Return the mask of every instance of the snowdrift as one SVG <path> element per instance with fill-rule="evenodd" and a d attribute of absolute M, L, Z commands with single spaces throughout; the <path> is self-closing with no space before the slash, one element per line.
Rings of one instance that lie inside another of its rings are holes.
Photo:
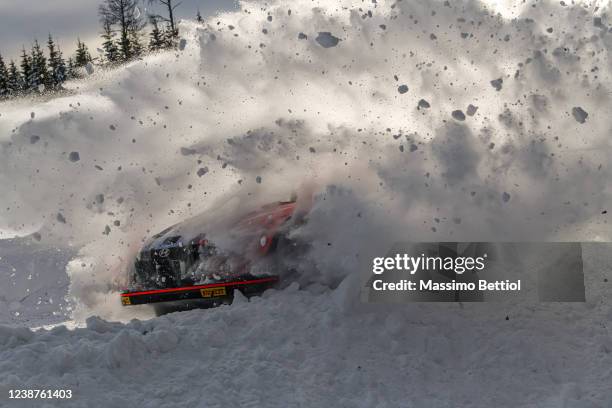
<path fill-rule="evenodd" d="M 588 265 L 590 304 L 533 305 L 514 307 L 486 304 L 416 304 L 387 307 L 354 304 L 352 290 L 346 279 L 336 291 L 319 293 L 297 289 L 297 284 L 283 291 L 268 291 L 262 298 L 238 299 L 231 306 L 171 314 L 155 319 L 114 324 L 95 317 L 87 318 L 86 327 L 69 330 L 62 326 L 36 332 L 23 328 L 0 327 L 0 392 L 6 396 L 8 388 L 71 388 L 75 398 L 47 404 L 64 407 L 105 407 L 125 404 L 142 407 L 286 407 L 290 406 L 405 407 L 496 407 L 605 407 L 612 403 L 607 373 L 612 362 L 612 341 L 609 325 L 612 312 L 601 286 L 603 265 L 609 264 L 609 254 L 591 247 L 590 254 L 594 262 Z"/>

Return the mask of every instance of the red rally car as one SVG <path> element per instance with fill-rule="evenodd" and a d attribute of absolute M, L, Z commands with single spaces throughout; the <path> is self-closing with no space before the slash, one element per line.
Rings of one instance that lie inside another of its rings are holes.
<path fill-rule="evenodd" d="M 209 307 L 231 302 L 236 289 L 249 298 L 279 284 L 279 275 L 274 258 L 280 245 L 285 247 L 294 245 L 286 236 L 290 229 L 304 222 L 309 210 L 308 206 L 299 205 L 295 197 L 288 201 L 271 203 L 237 218 L 224 227 L 224 241 L 231 241 L 231 246 L 220 249 L 207 233 L 207 226 L 196 218 L 170 227 L 153 236 L 144 244 L 128 274 L 128 287 L 120 295 L 123 306 L 153 303 L 158 314 L 195 307 Z"/>

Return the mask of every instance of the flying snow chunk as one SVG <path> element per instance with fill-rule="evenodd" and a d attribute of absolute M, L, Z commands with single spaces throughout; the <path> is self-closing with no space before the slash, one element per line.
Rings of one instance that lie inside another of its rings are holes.
<path fill-rule="evenodd" d="M 197 175 L 200 177 L 204 176 L 209 171 L 208 167 L 204 167 L 199 169 L 198 168 Z"/>
<path fill-rule="evenodd" d="M 505 203 L 509 201 L 511 197 L 509 193 L 505 192 L 502 195 L 502 199 Z"/>
<path fill-rule="evenodd" d="M 140 18 L 141 14 L 140 9 L 137 7 L 135 7 L 134 12 L 134 18 L 136 19 Z"/>
<path fill-rule="evenodd" d="M 329 48 L 337 46 L 340 40 L 340 39 L 334 36 L 329 32 L 319 32 L 318 35 L 315 40 L 323 47 L 325 48 Z"/>
<path fill-rule="evenodd" d="M 500 78 L 490 81 L 491 86 L 492 86 L 497 90 L 495 91 L 499 91 L 502 89 L 503 79 L 501 78 Z"/>
<path fill-rule="evenodd" d="M 94 73 L 94 67 L 92 63 L 90 62 L 89 62 L 85 65 L 86 72 L 90 75 Z"/>
<path fill-rule="evenodd" d="M 186 46 L 186 41 L 187 43 L 186 39 L 182 38 L 179 43 L 179 48 L 182 52 L 184 50 Z"/>
<path fill-rule="evenodd" d="M 247 303 L 249 302 L 247 297 L 243 295 L 241 291 L 240 290 L 236 290 L 235 292 L 234 290 L 234 298 L 232 304 L 232 305 L 236 305 L 240 304 Z"/>
<path fill-rule="evenodd" d="M 307 39 L 307 35 L 302 32 L 301 31 L 298 35 L 298 39 L 301 40 Z"/>
<path fill-rule="evenodd" d="M 456 110 L 451 113 L 451 114 L 454 119 L 460 121 L 464 121 L 466 118 L 465 114 L 460 110 Z"/>
<path fill-rule="evenodd" d="M 69 154 L 69 160 L 72 162 L 76 162 L 80 160 L 80 157 L 79 152 L 74 151 Z"/>
<path fill-rule="evenodd" d="M 398 87 L 398 91 L 400 94 L 404 94 L 408 92 L 408 86 L 406 85 L 401 85 Z"/>
<path fill-rule="evenodd" d="M 57 214 L 56 218 L 58 222 L 66 224 L 64 223 L 66 223 L 66 219 L 62 213 L 57 213 Z"/>
<path fill-rule="evenodd" d="M 470 104 L 469 104 L 467 108 L 466 114 L 469 116 L 474 116 L 478 109 L 478 107 L 474 105 Z"/>
<path fill-rule="evenodd" d="M 420 99 L 418 103 L 417 109 L 427 109 L 431 106 L 429 102 L 423 99 Z"/>
<path fill-rule="evenodd" d="M 183 156 L 193 155 L 197 153 L 198 152 L 194 149 L 183 147 L 182 148 L 181 146 L 180 151 Z"/>
<path fill-rule="evenodd" d="M 593 21 L 593 25 L 596 27 L 601 28 L 605 28 L 604 23 L 603 25 L 601 17 L 594 17 Z"/>
<path fill-rule="evenodd" d="M 575 120 L 580 123 L 585 123 L 586 120 L 588 116 L 588 113 L 580 107 L 573 107 L 572 110 L 572 114 Z"/>

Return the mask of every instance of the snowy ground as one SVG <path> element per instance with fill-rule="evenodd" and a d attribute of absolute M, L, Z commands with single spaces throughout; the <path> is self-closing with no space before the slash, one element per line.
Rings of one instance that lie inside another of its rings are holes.
<path fill-rule="evenodd" d="M 349 279 L 336 290 L 316 293 L 291 287 L 283 291 L 268 291 L 262 298 L 238 299 L 234 304 L 211 310 L 195 310 L 127 324 L 111 323 L 95 317 L 87 319 L 87 327 L 69 330 L 62 326 L 34 333 L 24 328 L 0 327 L 0 391 L 5 395 L 8 388 L 71 388 L 75 399 L 47 406 L 102 407 L 126 405 L 144 407 L 329 407 L 612 407 L 612 340 L 612 309 L 609 302 L 610 286 L 609 254 L 591 245 L 586 251 L 590 260 L 586 265 L 588 302 L 572 304 L 501 305 L 497 304 L 420 304 L 389 306 L 360 304 Z"/>
<path fill-rule="evenodd" d="M 32 237 L 0 241 L 0 324 L 18 325 L 31 327 L 62 322 L 70 318 L 70 307 L 66 300 L 68 292 L 69 280 L 65 270 L 68 262 L 74 255 L 75 251 L 44 246 L 36 243 Z"/>
<path fill-rule="evenodd" d="M 185 49 L 149 56 L 114 70 L 97 69 L 89 78 L 69 84 L 73 94 L 45 101 L 20 100 L 0 104 L 0 239 L 0 277 L 0 407 L 20 406 L 3 398 L 11 388 L 71 388 L 73 401 L 24 402 L 22 406 L 263 407 L 612 407 L 611 255 L 593 245 L 585 262 L 587 302 L 574 304 L 448 304 L 370 305 L 360 303 L 356 279 L 360 255 L 371 249 L 386 250 L 395 241 L 612 241 L 609 217 L 612 199 L 610 53 L 612 47 L 608 8 L 595 5 L 541 2 L 508 9 L 502 17 L 478 1 L 271 1 L 243 2 L 241 11 L 215 16 L 203 24 L 181 23 Z M 309 183 L 324 192 L 296 236 L 311 243 L 311 251 L 295 263 L 308 287 L 268 292 L 262 297 L 211 310 L 196 310 L 152 319 L 147 308 L 121 308 L 118 298 L 128 266 L 145 238 L 167 226 L 217 206 L 228 215 L 240 208 L 287 198 L 293 189 Z M 41 330 L 29 330 L 66 319 L 69 324 Z"/>

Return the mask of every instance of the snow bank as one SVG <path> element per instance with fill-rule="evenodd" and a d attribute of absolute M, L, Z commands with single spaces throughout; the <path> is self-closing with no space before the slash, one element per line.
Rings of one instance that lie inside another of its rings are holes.
<path fill-rule="evenodd" d="M 69 330 L 63 326 L 35 332 L 26 329 L 0 326 L 0 395 L 6 395 L 9 388 L 72 388 L 74 400 L 54 402 L 47 406 L 76 407 L 105 407 L 125 404 L 142 407 L 224 407 L 247 406 L 284 407 L 300 406 L 401 407 L 498 407 L 604 407 L 612 403 L 608 372 L 612 361 L 612 311 L 602 282 L 610 257 L 607 247 L 587 246 L 588 261 L 585 265 L 589 302 L 572 304 L 537 304 L 514 306 L 495 304 L 456 304 L 362 305 L 346 307 L 351 291 L 345 291 L 346 279 L 337 290 L 320 293 L 298 289 L 297 283 L 283 291 L 267 291 L 262 298 L 241 299 L 230 306 L 171 314 L 145 321 L 134 320 L 126 324 L 108 322 L 97 317 L 87 318 L 86 327 Z"/>

